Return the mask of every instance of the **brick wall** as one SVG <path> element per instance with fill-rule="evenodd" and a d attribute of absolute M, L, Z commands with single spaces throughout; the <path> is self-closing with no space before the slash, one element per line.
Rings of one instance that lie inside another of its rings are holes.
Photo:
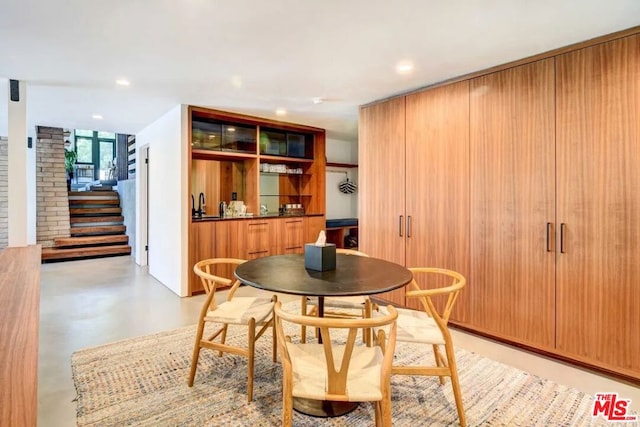
<path fill-rule="evenodd" d="M 0 137 L 0 249 L 6 248 L 8 244 L 8 138 L 4 137 Z"/>
<path fill-rule="evenodd" d="M 37 126 L 36 156 L 36 240 L 44 247 L 52 246 L 54 237 L 65 237 L 70 235 L 69 210 L 66 178 L 64 149 L 64 136 L 62 128 L 56 128 Z"/>

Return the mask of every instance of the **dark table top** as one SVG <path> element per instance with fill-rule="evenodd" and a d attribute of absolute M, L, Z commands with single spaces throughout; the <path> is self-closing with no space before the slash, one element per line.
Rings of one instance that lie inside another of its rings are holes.
<path fill-rule="evenodd" d="M 317 296 L 341 296 L 370 295 L 390 291 L 401 287 L 410 282 L 413 276 L 408 269 L 398 264 L 375 258 L 350 255 L 336 254 L 336 269 L 323 272 L 305 269 L 304 255 L 282 255 L 265 257 L 248 261 L 238 266 L 235 272 L 235 277 L 242 283 L 250 286 L 269 291 L 296 295 Z"/>

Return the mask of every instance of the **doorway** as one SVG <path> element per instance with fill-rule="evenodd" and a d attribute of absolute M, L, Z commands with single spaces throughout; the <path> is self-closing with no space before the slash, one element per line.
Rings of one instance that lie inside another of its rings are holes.
<path fill-rule="evenodd" d="M 139 171 L 140 169 L 139 180 L 140 183 L 139 216 L 138 230 L 140 230 L 139 236 L 140 236 L 138 249 L 139 257 L 138 263 L 142 266 L 148 266 L 149 258 L 149 183 L 149 169 L 148 165 L 149 157 L 149 145 L 141 148 L 140 164 Z"/>

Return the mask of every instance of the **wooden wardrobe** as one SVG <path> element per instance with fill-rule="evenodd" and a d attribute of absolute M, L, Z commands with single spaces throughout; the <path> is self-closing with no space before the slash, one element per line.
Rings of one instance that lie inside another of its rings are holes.
<path fill-rule="evenodd" d="M 430 266 L 456 269 L 469 279 L 451 322 L 469 330 L 634 380 L 640 380 L 640 183 L 640 27 L 522 61 L 434 87 L 361 107 L 359 147 L 361 251 L 408 266 Z M 401 291 L 382 297 L 392 302 L 407 304 Z"/>

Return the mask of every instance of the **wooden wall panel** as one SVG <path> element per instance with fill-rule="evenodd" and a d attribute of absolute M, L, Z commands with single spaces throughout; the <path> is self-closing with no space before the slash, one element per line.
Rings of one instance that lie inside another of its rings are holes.
<path fill-rule="evenodd" d="M 554 180 L 555 161 L 554 144 L 554 59 L 549 59 L 473 79 L 470 84 L 471 270 L 469 292 L 472 302 L 471 323 L 484 331 L 546 348 L 554 348 L 555 316 L 554 251 L 547 251 L 547 222 L 552 223 L 555 217 Z"/>
<path fill-rule="evenodd" d="M 406 99 L 406 177 L 407 184 L 406 214 L 411 220 L 411 229 L 406 241 L 406 266 L 411 267 L 436 267 L 454 270 L 468 278 L 469 264 L 469 82 L 466 81 L 410 95 Z M 465 289 L 460 295 L 451 318 L 463 322 L 468 320 L 469 292 Z M 408 299 L 407 305 L 414 308 L 422 308 L 418 300 Z M 451 280 L 443 280 L 435 286 L 449 285 Z"/>
<path fill-rule="evenodd" d="M 640 181 L 640 36 L 636 35 L 562 55 L 557 58 L 557 90 L 558 224 L 564 223 L 564 253 L 558 254 L 557 272 L 558 282 L 557 314 L 558 324 L 557 348 L 575 356 L 589 358 L 601 365 L 640 377 L 640 240 L 640 194 L 638 190 Z"/>
<path fill-rule="evenodd" d="M 316 241 L 318 237 L 320 231 L 326 229 L 326 223 L 325 216 L 312 216 L 306 217 L 305 226 L 305 230 L 304 243 L 312 243 Z"/>
<path fill-rule="evenodd" d="M 206 214 L 211 215 L 217 214 L 218 210 L 218 204 L 222 199 L 222 195 L 220 187 L 221 164 L 228 163 L 224 162 L 205 160 L 192 160 L 191 173 L 191 193 L 194 198 L 194 203 L 195 209 L 198 209 L 199 199 L 199 195 L 201 192 L 204 194 L 206 206 Z"/>

